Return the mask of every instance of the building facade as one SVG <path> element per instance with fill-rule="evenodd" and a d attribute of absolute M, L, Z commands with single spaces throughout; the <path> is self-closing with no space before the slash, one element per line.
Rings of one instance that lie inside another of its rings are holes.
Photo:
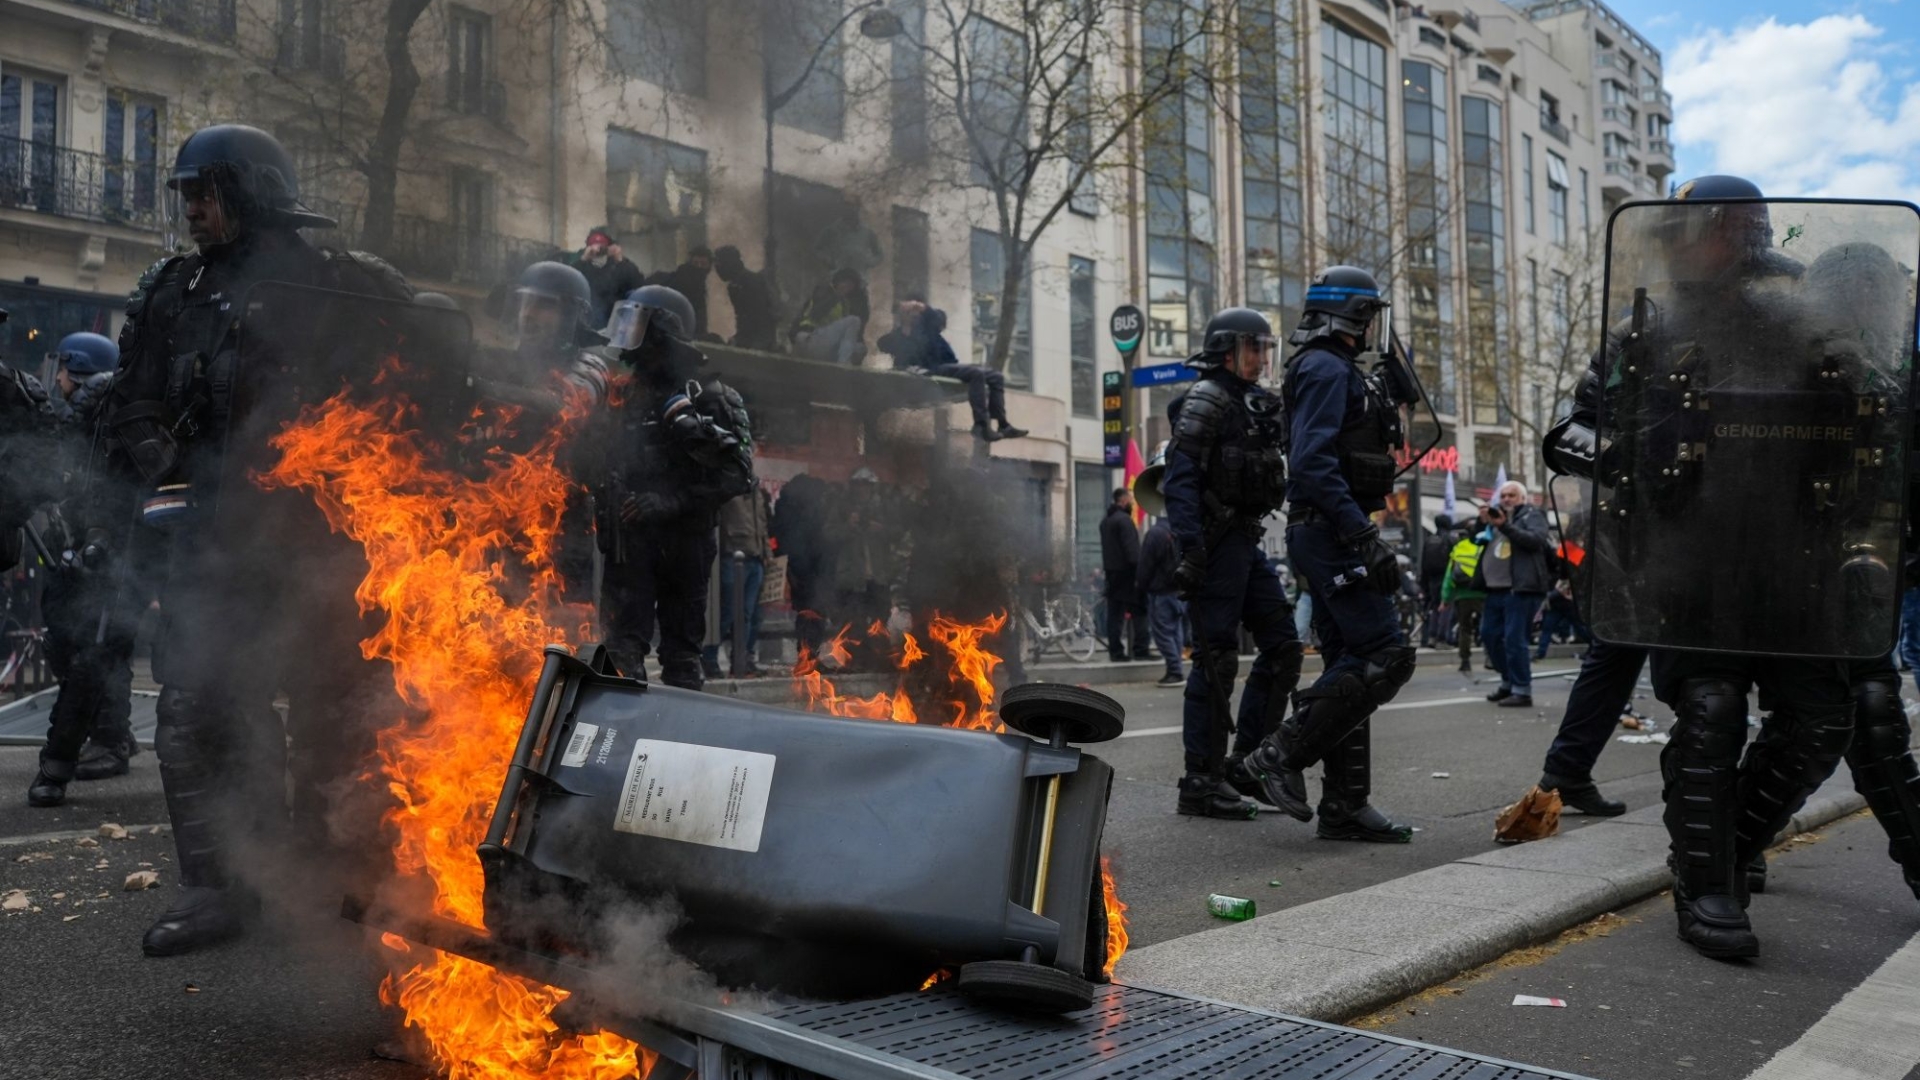
<path fill-rule="evenodd" d="M 589 227 L 609 225 L 643 273 L 673 270 L 694 246 L 737 245 L 753 268 L 772 262 L 788 318 L 836 268 L 861 271 L 873 306 L 860 370 L 830 378 L 799 363 L 721 355 L 722 371 L 759 385 L 770 481 L 808 471 L 839 481 L 864 464 L 903 484 L 923 479 L 934 461 L 979 465 L 952 394 L 905 390 L 875 346 L 896 299 L 920 294 L 949 313 L 949 339 L 962 359 L 982 359 L 1001 320 L 1013 320 L 1009 412 L 1031 436 L 992 447 L 993 474 L 1081 565 L 1097 558 L 1096 523 L 1119 474 L 1103 455 L 1102 375 L 1123 368 L 1102 323 L 1118 304 L 1139 305 L 1149 324 L 1131 369 L 1178 364 L 1211 310 L 1237 303 L 1265 310 L 1284 335 L 1316 267 L 1350 261 L 1376 272 L 1438 416 L 1419 431 L 1436 449 L 1413 468 L 1430 499 L 1453 469 L 1463 490 L 1486 487 L 1497 471 L 1540 480 L 1536 448 L 1597 336 L 1597 233 L 1618 201 L 1663 195 L 1672 166 L 1670 98 L 1660 86 L 1660 54 L 1596 0 L 1246 0 L 1142 0 L 1125 23 L 1130 44 L 1091 65 L 1101 85 L 1136 86 L 1145 64 L 1179 64 L 1187 79 L 1114 148 L 1116 180 L 1076 196 L 1037 238 L 1021 297 L 1000 296 L 1006 253 L 986 191 L 928 181 L 926 163 L 943 149 L 929 123 L 926 0 L 602 0 L 577 19 L 572 6 L 485 0 L 431 5 L 412 35 L 419 80 L 391 168 L 394 217 L 384 232 L 367 224 L 371 145 L 390 86 L 369 0 L 0 0 L 0 303 L 15 313 L 4 348 L 16 358 L 73 329 L 111 330 L 136 275 L 166 248 L 164 168 L 184 134 L 214 119 L 241 119 L 275 131 L 295 155 L 310 202 L 342 222 L 314 239 L 344 247 L 372 246 L 421 285 L 454 294 L 484 324 L 485 298 L 526 261 L 580 245 Z M 1147 456 L 1164 436 L 1174 385 L 1128 393 L 1128 433 Z M 982 11 L 965 32 L 979 57 L 1017 50 L 1020 37 Z M 734 325 L 723 282 L 708 279 L 710 330 L 726 337 Z M 986 84 L 966 99 L 984 115 L 1007 107 Z M 1034 118 L 1007 117 L 1006 138 L 1017 141 Z M 1230 19 L 1230 33 L 1189 33 L 1212 19 Z"/>

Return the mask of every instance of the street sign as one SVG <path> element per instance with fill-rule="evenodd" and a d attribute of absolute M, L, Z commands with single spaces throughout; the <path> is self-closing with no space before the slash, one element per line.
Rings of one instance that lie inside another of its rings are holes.
<path fill-rule="evenodd" d="M 1131 373 L 1132 385 L 1137 388 L 1151 387 L 1198 379 L 1200 374 L 1198 370 L 1187 366 L 1183 361 L 1165 364 L 1134 368 Z"/>
<path fill-rule="evenodd" d="M 1107 467 L 1123 467 L 1125 463 L 1124 375 L 1117 370 L 1102 373 L 1103 461 Z"/>
<path fill-rule="evenodd" d="M 1136 351 L 1142 340 L 1146 320 L 1139 308 L 1132 305 L 1122 305 L 1114 310 L 1110 317 L 1110 332 L 1115 346 L 1124 356 L 1129 357 Z"/>

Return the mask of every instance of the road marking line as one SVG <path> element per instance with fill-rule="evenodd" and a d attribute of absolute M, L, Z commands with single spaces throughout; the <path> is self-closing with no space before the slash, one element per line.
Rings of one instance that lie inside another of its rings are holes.
<path fill-rule="evenodd" d="M 0 847 L 78 840 L 84 838 L 102 839 L 98 828 L 90 829 L 60 831 L 18 836 L 0 836 Z M 166 830 L 171 827 L 165 822 L 159 823 L 129 825 L 125 827 L 131 836 L 152 834 L 152 830 Z"/>
<path fill-rule="evenodd" d="M 1920 935 L 1914 936 L 1794 1042 L 1749 1076 L 1748 1080 L 1801 1080 L 1814 1076 L 1824 1080 L 1903 1080 L 1920 1062 L 1920 1012 L 1912 1004 L 1920 998 Z"/>
<path fill-rule="evenodd" d="M 1460 704 L 1487 703 L 1483 694 L 1479 696 L 1462 697 L 1391 703 L 1379 707 L 1376 711 L 1381 712 Z M 1179 733 L 1183 731 L 1182 726 L 1169 726 L 1125 731 L 1118 738 L 1154 736 Z"/>

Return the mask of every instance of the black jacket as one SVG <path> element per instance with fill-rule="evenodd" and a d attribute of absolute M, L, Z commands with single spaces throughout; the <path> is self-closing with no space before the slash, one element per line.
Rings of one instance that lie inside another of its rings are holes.
<path fill-rule="evenodd" d="M 1141 542 L 1140 562 L 1138 570 L 1138 579 L 1141 590 L 1150 594 L 1175 593 L 1174 572 L 1180 561 L 1181 553 L 1170 524 L 1164 516 L 1156 519 Z"/>
<path fill-rule="evenodd" d="M 1555 578 L 1549 564 L 1549 555 L 1554 549 L 1545 514 L 1536 506 L 1525 504 L 1517 508 L 1507 521 L 1493 528 L 1496 533 L 1510 541 L 1514 592 L 1545 593 L 1552 588 Z"/>
<path fill-rule="evenodd" d="M 739 269 L 727 283 L 729 298 L 735 314 L 736 331 L 731 343 L 737 347 L 772 352 L 776 347 L 777 312 L 774 294 L 764 272 Z"/>
<path fill-rule="evenodd" d="M 695 313 L 695 326 L 687 329 L 690 337 L 699 337 L 708 333 L 707 278 L 710 271 L 703 270 L 689 263 L 684 263 L 671 271 L 658 272 L 648 277 L 647 283 L 664 285 L 681 293 L 689 302 Z"/>
<path fill-rule="evenodd" d="M 1137 573 L 1141 559 L 1141 547 L 1139 535 L 1130 512 L 1115 504 L 1110 506 L 1100 525 L 1100 533 L 1103 568 L 1110 580 L 1117 574 L 1133 575 Z"/>

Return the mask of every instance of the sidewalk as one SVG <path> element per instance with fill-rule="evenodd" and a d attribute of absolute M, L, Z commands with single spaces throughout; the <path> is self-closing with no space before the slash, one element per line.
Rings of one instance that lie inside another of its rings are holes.
<path fill-rule="evenodd" d="M 1336 1022 L 1362 1015 L 1605 913 L 1654 895 L 1670 886 L 1662 806 L 1656 805 L 1545 840 L 1492 850 L 1384 883 L 1126 953 L 1114 974 L 1130 984 L 1172 989 L 1260 1009 Z M 1865 807 L 1844 766 L 1793 819 L 1783 836 L 1811 831 Z"/>

